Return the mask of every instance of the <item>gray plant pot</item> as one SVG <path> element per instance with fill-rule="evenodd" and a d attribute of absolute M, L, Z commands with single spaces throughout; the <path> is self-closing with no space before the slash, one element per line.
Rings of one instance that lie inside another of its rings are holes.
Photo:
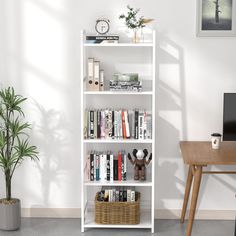
<path fill-rule="evenodd" d="M 2 199 L 0 201 L 0 229 L 3 230 L 8 230 L 8 231 L 12 230 L 16 230 L 20 228 L 21 222 L 21 204 L 19 199 L 13 199 L 13 201 L 9 203 L 7 203 L 3 201 L 1 201 Z"/>

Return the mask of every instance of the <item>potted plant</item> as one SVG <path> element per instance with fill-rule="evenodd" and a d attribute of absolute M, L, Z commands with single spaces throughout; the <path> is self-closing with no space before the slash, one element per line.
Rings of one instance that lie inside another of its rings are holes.
<path fill-rule="evenodd" d="M 26 99 L 21 96 L 22 95 L 17 95 L 12 87 L 8 87 L 7 89 L 1 89 L 0 92 L 0 167 L 3 172 L 5 177 L 5 181 L 6 197 L 0 200 L 0 229 L 5 230 L 15 230 L 19 228 L 21 220 L 20 219 L 21 215 L 20 200 L 12 197 L 12 179 L 16 169 L 26 158 L 30 158 L 32 160 L 37 160 L 38 158 L 37 154 L 38 154 L 36 147 L 29 144 L 29 137 L 26 131 L 32 126 L 28 123 L 23 121 L 24 115 L 21 106 Z"/>
<path fill-rule="evenodd" d="M 134 32 L 133 41 L 135 43 L 139 42 L 139 38 L 137 36 L 137 31 L 140 29 L 144 28 L 146 25 L 147 24 L 153 21 L 153 19 L 147 19 L 142 16 L 140 17 L 137 16 L 140 9 L 135 9 L 127 5 L 128 10 L 127 15 L 123 14 L 122 13 L 119 17 L 119 19 L 125 20 L 125 25 Z"/>

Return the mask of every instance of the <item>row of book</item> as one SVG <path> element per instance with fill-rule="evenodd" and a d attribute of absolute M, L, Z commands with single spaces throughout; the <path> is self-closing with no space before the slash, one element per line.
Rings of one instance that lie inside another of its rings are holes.
<path fill-rule="evenodd" d="M 95 44 L 113 43 L 119 43 L 119 36 L 117 35 L 90 35 L 86 36 L 86 43 Z"/>
<path fill-rule="evenodd" d="M 102 187 L 102 189 L 98 194 L 97 200 L 99 201 L 110 202 L 135 202 L 135 187 L 112 187 L 106 186 L 108 187 Z"/>
<path fill-rule="evenodd" d="M 85 174 L 86 180 L 91 181 L 111 181 L 115 180 L 122 181 L 126 181 L 127 165 L 127 156 L 125 152 L 126 151 L 119 151 L 117 155 L 115 155 L 111 152 L 110 151 L 104 152 L 98 152 L 92 151 L 88 153 L 85 165 Z"/>
<path fill-rule="evenodd" d="M 87 68 L 88 68 L 87 72 L 86 85 L 88 91 L 103 91 L 104 89 L 104 70 L 100 69 L 100 61 L 98 61 L 93 58 L 88 58 L 88 64 Z"/>
<path fill-rule="evenodd" d="M 103 110 L 85 110 L 84 115 L 84 138 L 87 139 L 122 139 L 120 138 L 127 139 L 131 138 L 136 139 L 152 139 L 152 117 L 151 112 L 144 110 L 140 110 L 138 109 L 130 110 L 123 109 L 121 110 L 105 109 Z"/>

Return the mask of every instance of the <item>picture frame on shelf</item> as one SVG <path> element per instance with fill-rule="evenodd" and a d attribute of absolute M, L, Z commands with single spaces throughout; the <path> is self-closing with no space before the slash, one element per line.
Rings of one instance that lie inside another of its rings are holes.
<path fill-rule="evenodd" d="M 212 1 L 208 0 L 197 0 L 197 37 L 231 37 L 236 36 L 236 0 L 216 0 Z"/>

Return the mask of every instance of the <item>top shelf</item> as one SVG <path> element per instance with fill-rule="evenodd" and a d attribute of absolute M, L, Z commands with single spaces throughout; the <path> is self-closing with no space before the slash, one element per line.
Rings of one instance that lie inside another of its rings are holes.
<path fill-rule="evenodd" d="M 87 47 L 152 47 L 155 45 L 152 43 L 110 43 L 98 44 L 84 43 L 84 46 Z"/>

